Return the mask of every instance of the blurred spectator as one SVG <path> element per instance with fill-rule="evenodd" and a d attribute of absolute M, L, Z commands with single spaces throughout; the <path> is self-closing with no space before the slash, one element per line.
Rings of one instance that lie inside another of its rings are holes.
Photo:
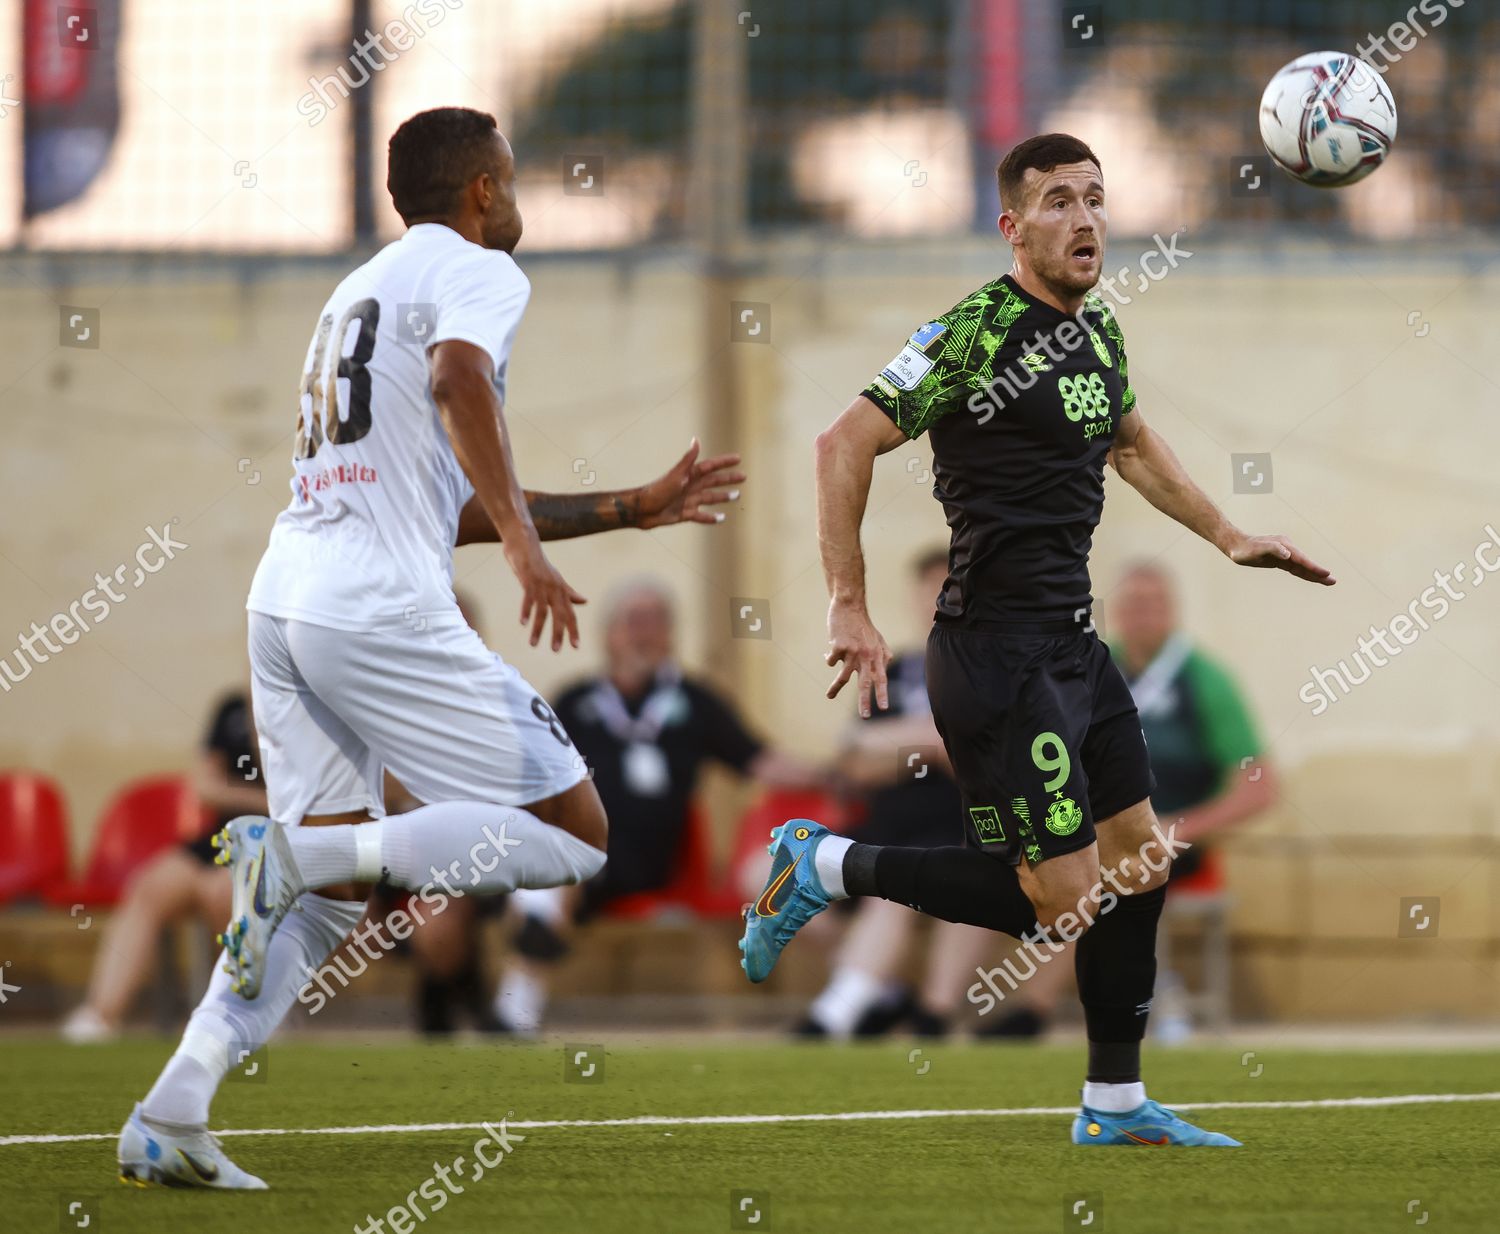
<path fill-rule="evenodd" d="M 220 699 L 194 769 L 194 786 L 201 804 L 216 815 L 212 828 L 195 841 L 167 849 L 151 859 L 132 876 L 118 909 L 109 917 L 93 967 L 84 1002 L 69 1015 L 60 1028 L 65 1040 L 78 1043 L 106 1040 L 116 1035 L 135 997 L 156 965 L 158 940 L 166 929 L 195 917 L 214 933 L 222 929 L 232 911 L 229 871 L 215 865 L 210 839 L 224 824 L 243 814 L 264 814 L 267 809 L 249 700 L 244 692 L 232 692 Z"/>
<path fill-rule="evenodd" d="M 830 979 L 795 1031 L 802 1036 L 842 1038 L 880 1034 L 907 1020 L 918 1035 L 941 1036 L 985 950 L 995 942 L 992 932 L 973 926 L 933 920 L 926 953 L 924 980 L 916 991 L 907 990 L 897 979 L 920 914 L 901 904 L 873 898 L 856 900 L 848 930 L 836 954 Z M 849 785 L 866 796 L 867 815 L 850 837 L 864 843 L 929 847 L 960 842 L 962 801 L 932 716 L 925 683 L 925 651 L 920 647 L 897 654 L 888 667 L 888 707 L 852 724 L 838 768 Z M 913 564 L 913 608 L 923 628 L 930 626 L 936 599 L 944 586 L 948 565 L 947 549 L 935 549 L 921 555 Z"/>
<path fill-rule="evenodd" d="M 671 595 L 655 580 L 638 579 L 619 586 L 606 601 L 604 619 L 606 666 L 602 675 L 573 685 L 557 698 L 554 709 L 590 770 L 610 819 L 607 865 L 596 879 L 580 887 L 516 892 L 509 899 L 519 921 L 513 954 L 496 995 L 492 1015 L 480 1018 L 487 1027 L 526 1034 L 538 1030 L 547 999 L 547 967 L 566 953 L 573 924 L 593 916 L 618 897 L 661 890 L 672 881 L 701 767 L 708 760 L 718 761 L 740 775 L 771 787 L 806 787 L 818 781 L 815 770 L 794 757 L 768 747 L 748 729 L 731 704 L 678 666 L 674 647 L 675 621 Z M 448 992 L 456 1000 L 474 985 L 473 942 L 474 902 L 466 897 L 419 929 L 424 955 L 439 949 L 468 958 L 465 967 L 455 969 Z M 424 994 L 423 1025 L 433 1032 L 451 1027 L 451 1018 L 430 988 Z"/>
<path fill-rule="evenodd" d="M 1157 784 L 1151 800 L 1163 826 L 1175 826 L 1175 839 L 1193 844 L 1174 861 L 1170 886 L 1178 886 L 1201 871 L 1206 853 L 1218 837 L 1274 805 L 1278 790 L 1275 769 L 1267 763 L 1243 698 L 1225 668 L 1196 648 L 1181 627 L 1170 575 L 1155 563 L 1141 562 L 1127 568 L 1110 602 L 1109 645 L 1134 695 Z M 1035 1036 L 1041 1034 L 1068 986 L 1072 966 L 1057 963 L 1042 966 L 1022 988 L 1022 1004 L 979 1032 L 988 1036 Z M 1158 993 L 1178 986 L 1176 976 L 1167 972 L 1158 980 Z M 1171 1032 L 1170 1021 L 1158 1028 Z"/>

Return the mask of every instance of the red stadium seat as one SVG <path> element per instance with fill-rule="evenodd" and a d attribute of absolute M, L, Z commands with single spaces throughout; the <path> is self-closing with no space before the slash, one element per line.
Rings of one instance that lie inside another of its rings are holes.
<path fill-rule="evenodd" d="M 747 863 L 765 851 L 770 842 L 770 833 L 773 828 L 793 818 L 811 818 L 837 832 L 845 831 L 855 820 L 846 804 L 838 798 L 819 790 L 771 789 L 748 808 L 739 823 L 729 868 L 715 891 L 717 910 L 737 917 L 741 908 L 753 895 L 746 895 L 741 882 L 741 871 Z"/>
<path fill-rule="evenodd" d="M 159 851 L 173 844 L 198 839 L 212 820 L 200 805 L 188 779 L 174 775 L 137 780 L 124 787 L 107 806 L 97 828 L 86 870 L 81 879 L 51 888 L 47 898 L 56 905 L 83 903 L 97 907 L 116 904 L 131 874 Z"/>
<path fill-rule="evenodd" d="M 759 848 L 764 849 L 770 842 L 769 833 L 775 827 L 793 818 L 810 818 L 837 832 L 843 831 L 851 820 L 845 807 L 837 798 L 819 790 L 771 789 L 749 807 L 739 822 L 731 865 L 735 870 Z"/>
<path fill-rule="evenodd" d="M 712 857 L 707 818 L 699 805 L 694 801 L 689 806 L 681 847 L 677 855 L 677 865 L 671 882 L 660 890 L 623 896 L 611 901 L 604 912 L 607 917 L 629 920 L 642 920 L 677 912 L 699 913 L 713 884 Z"/>
<path fill-rule="evenodd" d="M 1207 847 L 1203 851 L 1199 866 L 1191 875 L 1172 882 L 1169 897 L 1174 898 L 1185 896 L 1218 896 L 1224 891 L 1225 885 L 1220 851 L 1215 847 Z"/>
<path fill-rule="evenodd" d="M 732 860 L 722 876 L 715 876 L 709 821 L 697 802 L 691 806 L 673 880 L 659 891 L 620 897 L 609 904 L 604 915 L 615 919 L 642 920 L 678 913 L 704 918 L 737 918 L 746 898 L 738 884 L 737 872 L 756 848 L 768 844 L 770 829 L 791 818 L 809 816 L 838 831 L 845 823 L 846 810 L 835 798 L 816 790 L 772 790 L 755 801 L 739 821 Z"/>
<path fill-rule="evenodd" d="M 50 887 L 67 879 L 69 859 L 67 810 L 61 790 L 55 782 L 42 776 L 24 772 L 0 773 L 0 905 L 24 897 L 43 895 Z"/>

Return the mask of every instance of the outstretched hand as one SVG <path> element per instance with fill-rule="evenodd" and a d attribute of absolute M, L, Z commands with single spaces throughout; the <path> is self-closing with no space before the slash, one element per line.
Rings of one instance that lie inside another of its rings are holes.
<path fill-rule="evenodd" d="M 878 710 L 888 710 L 888 685 L 887 670 L 893 656 L 884 639 L 871 621 L 862 604 L 845 604 L 836 600 L 831 603 L 828 616 L 829 648 L 824 661 L 830 666 L 840 666 L 838 675 L 828 688 L 826 697 L 834 699 L 851 679 L 856 680 L 859 691 L 859 713 L 864 718 L 870 718 L 872 693 Z"/>
<path fill-rule="evenodd" d="M 1315 563 L 1285 537 L 1277 536 L 1246 536 L 1229 551 L 1230 559 L 1239 565 L 1261 568 L 1281 569 L 1301 579 L 1327 586 L 1335 585 L 1336 580 L 1328 569 Z"/>
<path fill-rule="evenodd" d="M 685 522 L 712 524 L 723 521 L 724 514 L 707 508 L 736 501 L 739 495 L 738 489 L 730 487 L 744 482 L 746 475 L 738 469 L 740 454 L 724 454 L 699 461 L 700 444 L 695 437 L 688 450 L 667 473 L 639 489 L 638 526 L 646 529 Z"/>
<path fill-rule="evenodd" d="M 585 598 L 571 587 L 545 556 L 534 531 L 530 535 L 503 541 L 502 550 L 523 591 L 520 619 L 522 627 L 530 625 L 529 644 L 534 647 L 539 644 L 549 617 L 553 623 L 551 650 L 558 653 L 565 640 L 575 649 L 580 645 L 574 606 L 586 603 Z"/>

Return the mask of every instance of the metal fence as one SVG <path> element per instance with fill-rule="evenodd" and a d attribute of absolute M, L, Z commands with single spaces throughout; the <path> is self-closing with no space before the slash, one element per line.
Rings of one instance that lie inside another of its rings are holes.
<path fill-rule="evenodd" d="M 529 249 L 607 248 L 810 229 L 869 239 L 951 235 L 992 227 L 997 205 L 992 169 L 1006 148 L 1029 133 L 1062 127 L 1090 141 L 1105 163 L 1115 231 L 1136 234 L 1249 223 L 1273 238 L 1312 233 L 1373 241 L 1462 237 L 1486 243 L 1500 223 L 1500 7 L 1474 0 L 1217 0 L 1118 0 L 1079 4 L 1040 0 L 363 0 L 261 0 L 253 5 L 207 5 L 198 0 L 93 0 L 92 7 L 24 0 L 0 24 L 0 155 L 15 174 L 0 177 L 0 247 L 321 252 L 388 237 L 400 229 L 384 193 L 384 138 L 408 113 L 443 102 L 493 111 L 517 148 Z M 1245 155 L 1259 153 L 1256 106 L 1268 76 L 1297 53 L 1324 48 L 1358 50 L 1387 76 L 1401 114 L 1395 157 L 1357 190 L 1319 194 L 1278 175 L 1252 196 L 1234 173 Z"/>

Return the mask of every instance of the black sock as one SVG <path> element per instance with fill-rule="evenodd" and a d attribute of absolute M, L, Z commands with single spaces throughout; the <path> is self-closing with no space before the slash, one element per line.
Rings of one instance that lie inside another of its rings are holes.
<path fill-rule="evenodd" d="M 1088 1067 L 1085 1079 L 1091 1083 L 1121 1084 L 1138 1082 L 1141 1077 L 1140 1056 L 1141 1044 L 1139 1040 L 1124 1042 L 1104 1042 L 1089 1040 L 1088 1045 Z"/>
<path fill-rule="evenodd" d="M 471 954 L 457 974 L 452 978 L 452 985 L 455 996 L 470 1014 L 478 1018 L 489 1005 L 491 986 L 486 980 L 477 954 Z"/>
<path fill-rule="evenodd" d="M 919 848 L 854 844 L 846 851 L 843 861 L 844 888 L 852 895 L 871 895 L 905 904 L 938 919 L 990 928 L 1019 938 L 1037 927 L 1035 910 L 1019 883 L 1015 869 L 1005 862 L 966 847 Z"/>
<path fill-rule="evenodd" d="M 430 1034 L 448 1034 L 454 1031 L 453 1003 L 455 992 L 454 984 L 451 978 L 424 975 L 420 977 L 416 1011 L 419 1027 L 422 1032 Z"/>
<path fill-rule="evenodd" d="M 1167 889 L 1163 886 L 1150 891 L 1119 897 L 1112 910 L 1101 915 L 1081 938 L 1075 952 L 1075 968 L 1080 998 L 1084 1008 L 1089 1044 L 1088 1081 L 1106 1083 L 1128 1083 L 1140 1080 L 1140 1048 L 1145 1032 L 1156 972 L 1156 933 Z"/>

